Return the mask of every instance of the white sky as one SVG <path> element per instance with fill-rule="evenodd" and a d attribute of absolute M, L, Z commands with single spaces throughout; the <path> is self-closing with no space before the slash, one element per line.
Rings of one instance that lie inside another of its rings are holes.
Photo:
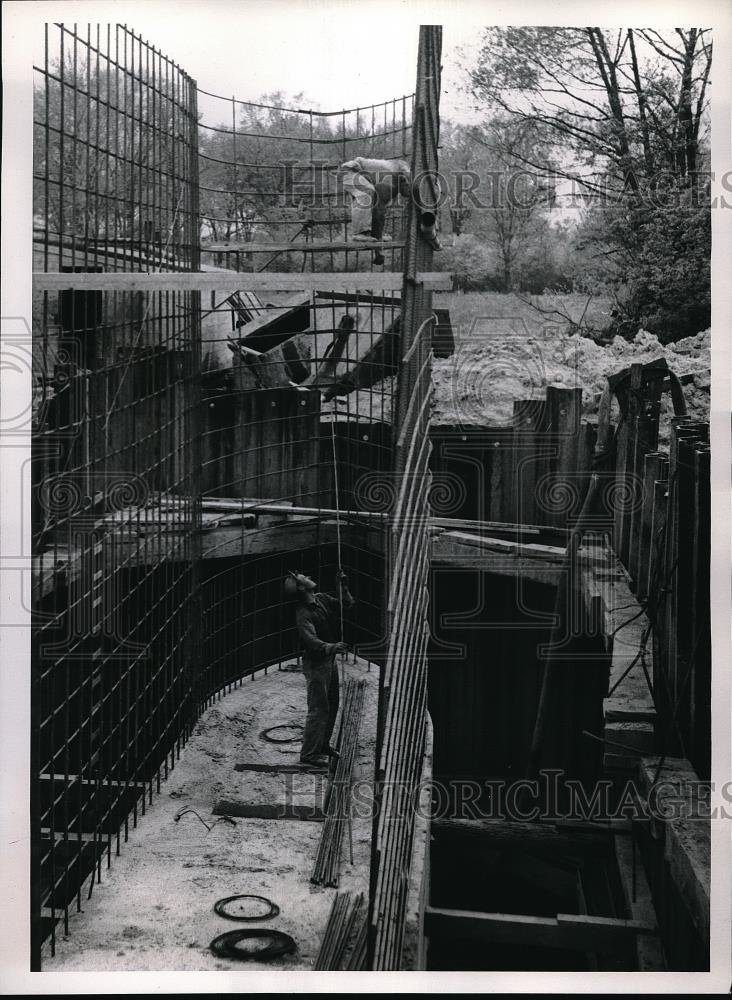
<path fill-rule="evenodd" d="M 326 110 L 366 106 L 414 92 L 419 23 L 443 23 L 443 115 L 464 121 L 471 117 L 468 96 L 458 94 L 458 81 L 465 78 L 458 68 L 458 47 L 476 48 L 481 26 L 490 22 L 491 13 L 500 13 L 500 5 L 467 0 L 417 3 L 413 0 L 294 0 L 144 0 L 118 0 L 106 2 L 52 0 L 48 2 L 9 3 L 18 30 L 33 32 L 35 59 L 42 59 L 42 21 L 125 23 L 179 64 L 206 91 L 243 100 L 255 100 L 263 94 L 280 91 L 290 96 L 301 92 L 309 99 L 304 105 Z M 198 102 L 206 121 L 230 114 L 226 107 L 201 95 Z"/>
<path fill-rule="evenodd" d="M 444 118 L 464 122 L 477 118 L 470 96 L 459 91 L 466 78 L 460 67 L 460 48 L 474 58 L 483 26 L 491 24 L 548 23 L 583 24 L 588 22 L 588 5 L 575 0 L 540 7 L 522 0 L 505 3 L 500 0 L 71 0 L 17 3 L 4 3 L 9 49 L 15 44 L 14 32 L 31 33 L 41 46 L 43 20 L 85 23 L 124 22 L 180 65 L 205 91 L 251 101 L 263 94 L 279 90 L 291 96 L 301 91 L 315 109 L 328 110 L 369 105 L 414 91 L 418 29 L 419 23 L 440 23 L 443 27 L 443 93 L 440 107 Z M 702 22 L 705 0 L 678 9 L 668 0 L 644 0 L 642 21 L 656 26 Z M 611 9 L 602 10 L 603 25 L 636 23 L 639 4 L 617 0 Z M 227 116 L 229 109 L 200 95 L 200 108 L 206 121 Z"/>
<path fill-rule="evenodd" d="M 420 22 L 444 24 L 444 85 L 450 90 L 454 45 L 475 40 L 481 24 L 573 24 L 668 25 L 711 24 L 716 28 L 713 103 L 713 170 L 732 178 L 731 124 L 732 120 L 732 22 L 730 0 L 616 0 L 611 4 L 512 0 L 511 5 L 488 0 L 362 0 L 358 3 L 341 0 L 242 0 L 236 4 L 219 0 L 132 3 L 127 0 L 3 3 L 3 72 L 2 253 L 2 343 L 9 344 L 7 364 L 1 365 L 0 421 L 5 433 L 0 476 L 0 543 L 5 569 L 0 610 L 3 669 L 0 673 L 0 797 L 0 882 L 13 915 L 4 928 L 0 948 L 3 987 L 6 994 L 157 992 L 356 990 L 346 972 L 321 981 L 316 972 L 299 978 L 286 973 L 97 973 L 28 973 L 29 770 L 30 690 L 28 685 L 30 532 L 25 512 L 30 463 L 28 415 L 31 396 L 30 366 L 15 362 L 30 343 L 32 248 L 32 38 L 41 37 L 43 20 L 127 22 L 173 57 L 206 89 L 252 98 L 274 87 L 292 92 L 303 89 L 325 109 L 372 102 L 413 90 L 416 55 L 416 27 Z M 730 700 L 729 579 L 731 526 L 729 497 L 731 381 L 732 233 L 727 210 L 713 210 L 713 287 L 712 450 L 713 501 L 712 578 L 715 668 L 715 804 L 722 804 L 721 789 L 730 776 Z M 484 991 L 567 992 L 581 990 L 665 994 L 676 992 L 726 994 L 730 981 L 729 823 L 712 823 L 712 974 L 647 973 L 618 980 L 616 973 L 576 978 L 554 974 L 411 973 L 406 986 L 403 973 L 368 983 L 376 990 Z M 453 116 L 453 92 L 444 95 L 443 114 Z M 729 199 L 729 190 L 716 189 L 716 197 Z"/>

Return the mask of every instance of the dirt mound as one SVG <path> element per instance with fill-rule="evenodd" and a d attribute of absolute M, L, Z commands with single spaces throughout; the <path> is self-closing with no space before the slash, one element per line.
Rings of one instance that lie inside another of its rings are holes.
<path fill-rule="evenodd" d="M 512 336 L 459 343 L 452 358 L 434 360 L 433 371 L 435 389 L 432 418 L 434 424 L 498 425 L 511 420 L 514 399 L 543 398 L 547 386 L 582 387 L 584 416 L 591 419 L 596 413 L 599 399 L 608 376 L 636 362 L 645 363 L 665 357 L 670 368 L 682 378 L 689 414 L 700 420 L 708 420 L 711 335 L 709 330 L 667 346 L 662 345 L 655 335 L 641 329 L 631 342 L 617 337 L 608 347 L 577 335 L 550 334 L 524 337 Z"/>

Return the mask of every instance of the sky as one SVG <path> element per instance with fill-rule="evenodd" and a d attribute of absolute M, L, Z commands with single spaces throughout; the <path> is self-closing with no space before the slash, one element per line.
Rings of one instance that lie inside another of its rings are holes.
<path fill-rule="evenodd" d="M 469 0 L 448 0 L 439 4 L 409 0 L 277 0 L 210 0 L 204 3 L 193 0 L 116 0 L 115 4 L 58 1 L 51 3 L 23 3 L 20 13 L 27 17 L 28 29 L 38 32 L 38 45 L 42 44 L 43 13 L 51 20 L 125 23 L 161 50 L 197 81 L 199 89 L 243 100 L 254 100 L 266 93 L 281 91 L 291 96 L 302 92 L 308 101 L 300 105 L 326 111 L 365 106 L 413 93 L 415 85 L 418 27 L 434 7 L 436 22 L 443 24 L 443 113 L 445 117 L 466 122 L 475 118 L 471 100 L 457 89 L 465 77 L 458 65 L 460 46 L 474 51 L 490 5 Z M 230 114 L 230 109 L 199 94 L 199 109 L 207 122 Z"/>
<path fill-rule="evenodd" d="M 249 101 L 280 91 L 286 105 L 328 111 L 367 106 L 414 92 L 419 23 L 440 23 L 443 28 L 441 115 L 443 119 L 468 125 L 480 121 L 488 109 L 479 106 L 468 92 L 466 67 L 475 64 L 484 27 L 490 24 L 543 23 L 586 24 L 589 6 L 570 0 L 552 6 L 551 17 L 541 16 L 548 8 L 514 0 L 510 6 L 497 0 L 209 0 L 48 0 L 42 2 L 6 3 L 13 15 L 10 27 L 10 47 L 21 40 L 12 33 L 22 31 L 24 43 L 31 37 L 35 61 L 42 63 L 43 21 L 125 23 L 169 57 L 199 83 L 198 105 L 204 124 L 230 123 L 231 104 L 208 96 L 203 91 Z M 657 25 L 682 21 L 670 1 L 657 4 L 644 0 L 645 18 Z M 628 22 L 629 6 L 618 0 L 617 9 L 603 11 L 603 24 Z"/>
<path fill-rule="evenodd" d="M 440 23 L 443 27 L 443 88 L 440 107 L 444 118 L 463 123 L 475 122 L 482 114 L 464 88 L 467 76 L 461 66 L 475 62 L 483 27 L 490 24 L 549 23 L 574 25 L 588 23 L 588 4 L 573 0 L 547 5 L 515 0 L 510 4 L 497 0 L 72 0 L 18 1 L 3 4 L 11 14 L 9 49 L 20 41 L 16 33 L 31 34 L 41 46 L 43 20 L 85 23 L 123 22 L 165 53 L 198 82 L 199 89 L 242 100 L 255 100 L 263 94 L 281 91 L 291 97 L 302 92 L 309 106 L 321 110 L 362 107 L 414 92 L 419 23 Z M 643 0 L 644 21 L 656 25 L 688 22 L 691 6 L 684 5 L 684 18 L 670 0 Z M 602 24 L 633 24 L 639 4 L 617 0 L 611 9 L 603 10 Z M 208 123 L 221 120 L 230 114 L 230 109 L 199 94 L 199 109 Z M 693 10 L 703 18 L 704 0 L 697 0 Z M 38 59 L 43 53 L 34 47 Z"/>

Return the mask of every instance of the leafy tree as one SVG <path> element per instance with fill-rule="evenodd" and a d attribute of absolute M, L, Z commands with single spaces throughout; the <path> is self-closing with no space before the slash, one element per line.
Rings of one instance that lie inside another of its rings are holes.
<path fill-rule="evenodd" d="M 663 33 L 648 29 L 511 27 L 486 29 L 477 61 L 468 74 L 473 94 L 515 127 L 529 128 L 535 141 L 531 148 L 514 150 L 514 156 L 536 171 L 553 155 L 556 174 L 570 180 L 585 199 L 585 212 L 576 246 L 592 259 L 587 271 L 612 283 L 618 290 L 616 316 L 618 332 L 630 332 L 641 323 L 664 339 L 687 335 L 709 320 L 709 186 L 706 179 L 709 135 L 708 102 L 712 46 L 709 29 L 692 28 Z M 679 298 L 685 307 L 669 310 L 668 303 Z"/>
<path fill-rule="evenodd" d="M 526 129 L 496 120 L 483 129 L 449 126 L 443 139 L 441 170 L 450 187 L 450 214 L 453 231 L 457 236 L 468 232 L 484 242 L 493 260 L 493 285 L 504 291 L 510 291 L 520 285 L 528 256 L 537 253 L 540 245 L 547 249 L 548 211 L 553 201 L 554 185 L 546 173 L 527 169 L 522 162 L 524 155 L 532 149 L 532 140 Z"/>
<path fill-rule="evenodd" d="M 162 182 L 160 178 L 181 176 L 180 159 L 187 154 L 185 113 L 177 105 L 175 82 L 156 81 L 156 122 L 140 118 L 139 109 L 151 80 L 144 69 L 129 83 L 121 72 L 107 73 L 99 70 L 93 59 L 83 51 L 50 63 L 48 77 L 38 79 L 34 88 L 34 221 L 53 240 L 132 240 L 146 243 L 166 241 L 171 252 L 185 240 L 181 216 L 191 207 L 180 184 Z"/>
<path fill-rule="evenodd" d="M 302 242 L 305 236 L 321 241 L 342 240 L 347 213 L 338 186 L 335 170 L 344 157 L 360 155 L 393 155 L 374 147 L 376 140 L 362 137 L 371 124 L 362 115 L 334 116 L 291 110 L 308 104 L 302 93 L 289 97 L 280 92 L 262 95 L 258 102 L 239 105 L 236 126 L 221 124 L 215 128 L 200 125 L 200 152 L 201 212 L 204 242 Z M 302 268 L 302 253 L 280 254 L 275 259 L 279 270 Z M 359 263 L 353 253 L 348 260 L 348 268 L 369 266 L 364 254 Z M 342 254 L 333 254 L 333 267 L 340 269 L 346 265 Z M 264 258 L 239 262 L 239 266 L 262 266 Z"/>

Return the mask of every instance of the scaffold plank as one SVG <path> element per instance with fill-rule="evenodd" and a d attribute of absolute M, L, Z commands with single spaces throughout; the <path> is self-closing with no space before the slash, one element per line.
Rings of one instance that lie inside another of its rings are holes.
<path fill-rule="evenodd" d="M 394 241 L 342 241 L 283 242 L 263 243 L 233 243 L 202 246 L 200 251 L 221 254 L 302 252 L 306 253 L 321 252 L 341 252 L 345 251 L 354 252 L 376 250 L 401 250 L 405 243 Z"/>
<path fill-rule="evenodd" d="M 401 291 L 404 279 L 401 273 L 391 272 L 378 273 L 366 272 L 258 273 L 212 272 L 140 273 L 86 273 L 34 272 L 34 289 L 38 292 L 46 291 L 53 292 L 68 289 L 126 292 L 178 291 L 183 292 L 288 291 L 322 290 L 326 286 L 333 291 Z M 428 291 L 450 291 L 452 287 L 452 275 L 447 272 L 417 272 L 414 281 Z"/>

